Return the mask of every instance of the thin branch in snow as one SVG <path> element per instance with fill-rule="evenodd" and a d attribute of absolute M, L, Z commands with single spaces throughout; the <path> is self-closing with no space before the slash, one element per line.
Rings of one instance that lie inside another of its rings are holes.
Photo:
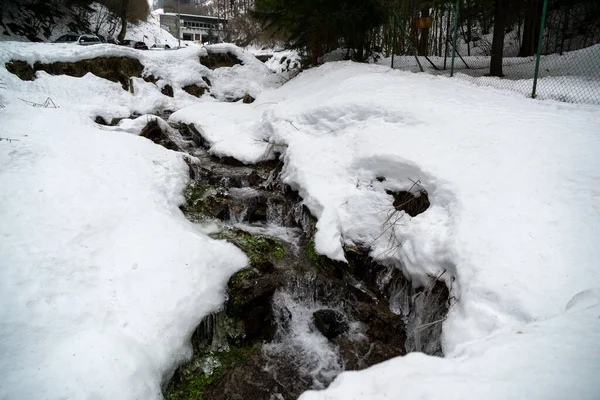
<path fill-rule="evenodd" d="M 51 108 L 59 108 L 49 96 L 44 103 L 38 103 L 20 98 L 19 99 L 29 105 L 34 106 L 32 107 Z"/>
<path fill-rule="evenodd" d="M 0 137 L 0 141 L 4 140 L 9 142 L 10 144 L 13 141 L 21 141 L 18 139 L 10 138 Z"/>

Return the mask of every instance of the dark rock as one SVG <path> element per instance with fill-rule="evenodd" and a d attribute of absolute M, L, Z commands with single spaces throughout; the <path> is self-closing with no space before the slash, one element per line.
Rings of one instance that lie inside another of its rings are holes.
<path fill-rule="evenodd" d="M 253 103 L 255 100 L 255 98 L 248 94 L 245 94 L 242 99 L 243 101 L 243 103 L 248 104 Z"/>
<path fill-rule="evenodd" d="M 273 55 L 271 54 L 263 54 L 259 55 L 256 55 L 256 58 L 260 61 L 264 63 L 270 59 Z"/>
<path fill-rule="evenodd" d="M 253 170 L 246 178 L 249 185 L 250 186 L 255 187 L 260 185 L 263 181 L 264 180 L 256 170 Z"/>
<path fill-rule="evenodd" d="M 67 75 L 75 77 L 82 77 L 88 73 L 91 73 L 99 77 L 115 82 L 120 82 L 124 90 L 130 90 L 130 84 L 129 82 L 131 77 L 141 77 L 144 68 L 138 59 L 123 57 L 97 57 L 97 58 L 82 60 L 74 62 L 58 62 L 47 64 L 38 61 L 32 66 L 22 61 L 17 61 L 11 60 L 6 65 L 7 70 L 16 75 L 23 80 L 35 80 L 35 72 L 42 70 L 51 75 Z"/>
<path fill-rule="evenodd" d="M 171 97 L 175 96 L 174 95 L 173 87 L 171 85 L 167 84 L 161 89 L 161 93 L 166 96 Z"/>
<path fill-rule="evenodd" d="M 107 121 L 101 116 L 97 116 L 94 121 L 98 124 L 101 125 L 105 125 L 105 126 L 109 125 Z"/>
<path fill-rule="evenodd" d="M 158 78 L 151 74 L 149 75 L 143 76 L 143 80 L 150 83 L 156 84 L 157 81 L 161 79 L 162 78 Z"/>
<path fill-rule="evenodd" d="M 189 94 L 196 97 L 200 97 L 205 93 L 206 89 L 205 87 L 202 87 L 195 84 L 191 84 L 193 85 L 188 85 L 183 87 L 182 89 Z"/>
<path fill-rule="evenodd" d="M 391 192 L 394 198 L 393 206 L 397 211 L 403 210 L 412 217 L 414 217 L 422 213 L 427 210 L 430 205 L 429 199 L 426 191 L 421 190 L 415 194 L 408 191 Z"/>
<path fill-rule="evenodd" d="M 211 82 L 208 77 L 203 76 L 202 79 L 207 85 L 208 87 L 212 86 Z"/>
<path fill-rule="evenodd" d="M 348 331 L 348 325 L 342 313 L 329 309 L 322 309 L 324 310 L 319 310 L 313 313 L 313 321 L 316 327 L 323 335 L 329 339 L 332 339 Z"/>
<path fill-rule="evenodd" d="M 156 119 L 151 119 L 148 123 L 140 132 L 140 136 L 147 138 L 151 140 L 155 143 L 160 145 L 168 149 L 178 151 L 179 149 L 178 147 L 168 136 L 160 127 Z"/>
<path fill-rule="evenodd" d="M 237 58 L 237 56 L 232 53 L 227 52 L 225 53 L 217 52 L 213 52 L 207 48 L 208 54 L 200 57 L 200 63 L 205 66 L 211 69 L 226 67 L 233 67 L 234 65 L 238 65 L 243 64 L 242 61 Z"/>

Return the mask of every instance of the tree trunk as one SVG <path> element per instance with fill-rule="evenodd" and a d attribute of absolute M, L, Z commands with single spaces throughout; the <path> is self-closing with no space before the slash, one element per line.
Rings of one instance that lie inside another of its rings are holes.
<path fill-rule="evenodd" d="M 535 55 L 537 48 L 537 44 L 539 40 L 539 35 L 541 20 L 541 14 L 543 3 L 541 0 L 528 0 L 526 8 L 522 42 L 519 52 L 519 57 L 525 57 Z"/>
<path fill-rule="evenodd" d="M 313 66 L 317 66 L 318 64 L 318 59 L 319 53 L 318 49 L 319 45 L 318 40 L 318 33 L 316 29 L 314 29 L 312 37 L 311 50 L 311 65 Z"/>
<path fill-rule="evenodd" d="M 125 38 L 127 27 L 127 13 L 129 5 L 129 0 L 122 0 L 121 11 L 120 15 L 121 23 L 121 30 L 118 36 L 119 43 L 120 42 L 122 42 Z"/>
<path fill-rule="evenodd" d="M 505 17 L 504 0 L 495 0 L 494 13 L 494 24 L 490 66 L 490 76 L 494 76 L 503 77 L 502 65 L 505 30 Z"/>
<path fill-rule="evenodd" d="M 420 39 L 418 47 L 418 52 L 419 56 L 428 56 L 429 33 L 430 29 L 429 28 L 425 28 L 421 30 Z M 430 13 L 429 6 L 427 6 L 421 9 L 421 17 L 429 17 Z"/>

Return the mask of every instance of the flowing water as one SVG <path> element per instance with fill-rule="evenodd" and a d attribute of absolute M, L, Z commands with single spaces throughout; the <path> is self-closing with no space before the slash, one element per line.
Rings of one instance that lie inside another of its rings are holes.
<path fill-rule="evenodd" d="M 430 287 L 415 290 L 398 269 L 379 265 L 368 257 L 368 252 L 359 249 L 348 254 L 349 265 L 333 262 L 315 254 L 312 242 L 315 220 L 302 204 L 302 199 L 277 180 L 281 165 L 273 161 L 248 167 L 229 159 L 216 159 L 202 147 L 204 141 L 193 127 L 176 125 L 177 131 L 167 132 L 182 150 L 198 158 L 201 162 L 189 164 L 194 182 L 186 192 L 186 203 L 181 209 L 203 232 L 230 240 L 248 254 L 252 262 L 250 267 L 233 276 L 228 285 L 228 300 L 223 309 L 206 317 L 199 325 L 192 338 L 195 358 L 178 368 L 164 389 L 167 399 L 199 398 L 216 399 L 293 399 L 307 389 L 323 389 L 344 370 L 360 369 L 415 350 L 441 357 L 441 325 L 448 308 L 448 289 L 439 281 L 433 281 Z"/>

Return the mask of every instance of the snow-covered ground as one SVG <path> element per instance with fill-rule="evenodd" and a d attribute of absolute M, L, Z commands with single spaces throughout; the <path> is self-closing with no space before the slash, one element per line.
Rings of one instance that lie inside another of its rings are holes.
<path fill-rule="evenodd" d="M 383 67 L 340 62 L 307 71 L 277 90 L 262 93 L 250 109 L 244 104 L 216 104 L 186 108 L 170 116 L 173 121 L 194 122 L 204 130 L 215 154 L 233 156 L 247 162 L 273 156 L 273 150 L 284 151 L 284 181 L 297 190 L 317 219 L 316 250 L 334 259 L 343 260 L 342 244 L 371 245 L 373 255 L 403 268 L 416 284 L 424 284 L 429 277 L 442 275 L 456 300 L 444 325 L 445 360 L 413 354 L 364 371 L 343 374 L 328 391 L 306 394 L 309 399 L 392 398 L 437 398 L 442 393 L 455 398 L 505 398 L 522 394 L 529 398 L 594 398 L 600 387 L 594 375 L 600 366 L 598 293 L 592 290 L 600 285 L 598 234 L 600 230 L 600 159 L 600 109 L 595 106 L 579 106 L 528 99 L 512 93 L 437 76 L 396 71 Z M 430 195 L 431 207 L 413 219 L 406 215 L 391 225 L 392 199 L 384 190 L 410 189 L 417 181 Z"/>
<path fill-rule="evenodd" d="M 138 133 L 147 117 L 122 121 L 118 128 L 101 127 L 93 122 L 94 116 L 121 117 L 216 100 L 207 95 L 198 100 L 177 88 L 185 84 L 203 82 L 201 76 L 211 77 L 214 91 L 258 91 L 276 84 L 271 73 L 258 61 L 231 47 L 247 64 L 211 71 L 200 65 L 198 58 L 205 50 L 201 47 L 165 52 L 141 52 L 108 44 L 88 47 L 5 42 L 0 44 L 0 242 L 0 371 L 0 399 L 161 399 L 161 384 L 174 365 L 190 355 L 189 336 L 202 317 L 218 308 L 224 300 L 224 285 L 231 274 L 246 264 L 247 259 L 235 246 L 208 238 L 189 223 L 178 208 L 189 174 L 183 156 L 125 131 Z M 136 78 L 134 95 L 122 89 L 120 85 L 89 74 L 83 77 L 51 76 L 41 71 L 33 82 L 24 82 L 6 71 L 4 64 L 11 59 L 48 62 L 77 60 L 99 56 L 122 56 L 139 58 L 149 72 L 169 80 L 175 87 L 175 98 L 164 97 L 155 85 Z M 59 108 L 39 107 L 49 96 Z"/>
<path fill-rule="evenodd" d="M 600 45 L 595 45 L 587 48 L 562 54 L 554 54 L 541 57 L 537 93 L 537 99 L 551 99 L 574 103 L 600 104 Z M 490 57 L 480 56 L 463 57 L 465 63 L 456 55 L 455 64 L 455 78 L 468 81 L 474 84 L 519 92 L 527 96 L 531 96 L 535 69 L 535 57 L 504 57 L 503 62 L 503 72 L 505 77 L 501 78 L 484 76 L 489 73 Z M 451 58 L 446 59 L 446 70 L 444 70 L 444 57 L 428 57 L 438 69 L 437 71 L 424 57 L 419 57 L 419 61 L 426 72 L 431 74 L 449 76 L 450 72 Z M 420 69 L 414 57 L 406 56 L 394 57 L 394 68 L 406 71 L 418 72 Z M 378 61 L 379 65 L 391 66 L 391 56 Z"/>
<path fill-rule="evenodd" d="M 307 207 L 318 219 L 315 246 L 319 253 L 343 261 L 343 244 L 370 245 L 373 257 L 398 266 L 419 286 L 440 275 L 452 292 L 453 304 L 443 325 L 444 359 L 412 354 L 357 372 L 343 373 L 326 391 L 305 393 L 303 399 L 461 398 L 596 399 L 600 389 L 596 374 L 600 367 L 600 283 L 598 235 L 600 231 L 600 107 L 527 99 L 517 93 L 477 86 L 463 80 L 392 70 L 383 66 L 336 62 L 304 72 L 280 88 L 273 74 L 245 65 L 214 73 L 214 88 L 241 85 L 257 99 L 253 104 L 222 103 L 181 93 L 171 100 L 141 78 L 133 95 L 115 84 L 87 74 L 84 78 L 54 77 L 40 72 L 34 82 L 22 82 L 2 68 L 7 59 L 54 61 L 64 58 L 78 59 L 104 53 L 133 55 L 142 53 L 108 46 L 76 50 L 48 45 L 0 45 L 0 128 L 0 136 L 18 140 L 0 142 L 0 275 L 2 303 L 0 335 L 1 398 L 159 398 L 161 378 L 188 352 L 184 342 L 198 319 L 219 304 L 227 277 L 247 259 L 230 245 L 209 239 L 187 222 L 178 209 L 187 174 L 182 156 L 122 130 L 140 125 L 125 120 L 116 131 L 100 128 L 91 121 L 100 112 L 128 114 L 135 110 L 146 113 L 166 105 L 178 110 L 170 120 L 197 124 L 216 153 L 252 162 L 284 153 L 283 180 L 300 193 Z M 182 85 L 208 71 L 187 72 L 202 50 L 198 47 L 174 52 L 148 52 L 138 56 L 149 72 Z M 416 183 L 428 192 L 432 206 L 418 217 L 394 214 L 389 190 L 410 189 Z M 42 102 L 50 95 L 61 109 L 33 108 L 18 98 Z"/>
<path fill-rule="evenodd" d="M 131 48 L 108 44 L 89 46 L 75 46 L 67 44 L 50 44 L 5 42 L 0 45 L 0 66 L 11 60 L 21 60 L 33 64 L 37 61 L 48 63 L 60 61 L 75 61 L 100 57 L 125 57 L 138 59 L 145 68 L 142 75 L 159 78 L 156 85 L 139 78 L 134 78 L 134 95 L 123 90 L 119 83 L 108 82 L 91 74 L 78 78 L 63 76 L 52 77 L 44 72 L 39 72 L 38 77 L 33 83 L 23 85 L 18 78 L 11 74 L 6 75 L 5 82 L 21 91 L 21 97 L 26 99 L 44 101 L 47 96 L 80 109 L 94 119 L 97 114 L 109 120 L 116 117 L 124 118 L 134 114 L 145 114 L 161 110 L 174 110 L 197 103 L 198 99 L 184 91 L 182 87 L 193 84 L 206 87 L 203 77 L 211 81 L 211 87 L 202 98 L 203 102 L 243 97 L 247 93 L 256 98 L 262 90 L 279 86 L 283 80 L 250 54 L 232 45 L 224 44 L 205 46 L 196 45 L 181 49 L 157 52 L 136 50 Z M 207 54 L 207 47 L 214 52 L 230 51 L 244 63 L 233 67 L 212 70 L 199 63 L 199 56 Z M 174 97 L 163 96 L 159 90 L 168 84 L 174 88 Z M 45 97 L 40 99 L 39 94 L 43 92 Z M 74 98 L 86 101 L 73 101 Z"/>

